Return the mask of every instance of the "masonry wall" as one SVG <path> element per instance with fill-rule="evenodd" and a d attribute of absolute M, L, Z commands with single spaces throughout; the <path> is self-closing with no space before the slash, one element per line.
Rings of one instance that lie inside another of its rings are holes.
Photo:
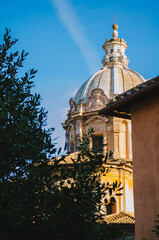
<path fill-rule="evenodd" d="M 151 102 L 151 98 L 149 99 L 142 99 L 142 107 L 139 103 L 131 109 L 132 117 L 132 133 L 133 155 L 134 190 L 135 212 L 135 240 L 141 240 L 144 238 L 150 240 L 158 239 L 154 233 L 151 232 L 155 224 L 154 221 L 159 213 L 159 99 Z"/>

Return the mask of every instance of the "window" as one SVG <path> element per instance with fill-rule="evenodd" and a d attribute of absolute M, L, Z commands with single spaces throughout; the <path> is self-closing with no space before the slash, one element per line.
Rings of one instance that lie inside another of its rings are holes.
<path fill-rule="evenodd" d="M 116 201 L 114 197 L 114 201 L 106 205 L 106 209 L 107 215 L 113 214 L 116 213 Z"/>
<path fill-rule="evenodd" d="M 110 53 L 113 53 L 113 49 L 112 50 L 111 48 Z"/>
<path fill-rule="evenodd" d="M 108 204 L 107 206 L 106 204 L 106 209 L 107 215 L 113 214 L 112 213 L 112 204 Z"/>
<path fill-rule="evenodd" d="M 110 57 L 110 62 L 113 62 L 113 57 Z"/>
<path fill-rule="evenodd" d="M 94 135 L 92 138 L 92 142 L 93 150 L 94 152 L 103 153 L 103 135 Z"/>
<path fill-rule="evenodd" d="M 70 142 L 70 152 L 73 153 L 74 151 L 74 142 Z"/>

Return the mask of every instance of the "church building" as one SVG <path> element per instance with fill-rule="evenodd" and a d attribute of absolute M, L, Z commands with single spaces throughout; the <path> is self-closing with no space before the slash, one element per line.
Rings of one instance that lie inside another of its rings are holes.
<path fill-rule="evenodd" d="M 111 150 L 113 153 L 113 161 L 109 161 L 107 167 L 111 165 L 112 169 L 107 175 L 102 177 L 102 181 L 106 181 L 113 182 L 117 180 L 124 187 L 122 196 L 116 198 L 116 203 L 111 209 L 107 209 L 107 214 L 126 212 L 134 212 L 133 201 L 133 185 L 132 162 L 132 142 L 131 123 L 129 119 L 122 119 L 117 116 L 114 117 L 110 116 L 100 115 L 98 111 L 104 107 L 118 95 L 144 82 L 144 78 L 139 74 L 128 67 L 129 61 L 125 53 L 128 46 L 126 42 L 122 38 L 118 38 L 118 26 L 115 22 L 112 27 L 113 28 L 112 37 L 111 39 L 107 39 L 103 46 L 103 50 L 106 52 L 102 62 L 103 67 L 95 73 L 80 87 L 75 96 L 70 99 L 70 107 L 66 121 L 62 125 L 66 132 L 66 144 L 68 153 L 74 153 L 78 151 L 78 140 L 82 135 L 82 133 L 92 127 L 94 128 L 94 135 L 91 142 L 91 147 L 98 152 L 105 154 Z"/>

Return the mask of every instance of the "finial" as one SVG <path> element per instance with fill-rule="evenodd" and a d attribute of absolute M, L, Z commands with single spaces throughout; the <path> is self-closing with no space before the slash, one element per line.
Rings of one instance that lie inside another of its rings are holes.
<path fill-rule="evenodd" d="M 116 23 L 116 17 L 114 16 L 113 15 L 114 19 L 114 24 L 112 25 L 113 31 L 112 36 L 113 34 L 113 39 L 117 39 L 118 35 L 117 29 L 118 31 L 118 25 Z"/>
<path fill-rule="evenodd" d="M 114 16 L 113 15 L 114 21 L 113 27 L 112 25 L 113 30 L 118 30 L 118 25 L 116 23 L 116 17 Z"/>

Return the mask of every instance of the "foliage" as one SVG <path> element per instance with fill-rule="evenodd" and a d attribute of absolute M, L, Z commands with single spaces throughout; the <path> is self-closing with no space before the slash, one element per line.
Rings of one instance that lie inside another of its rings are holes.
<path fill-rule="evenodd" d="M 113 157 L 113 152 L 111 151 L 107 152 L 106 155 L 104 155 L 93 150 L 90 146 L 91 146 L 90 142 L 92 139 L 94 135 L 95 130 L 91 127 L 90 127 L 87 132 L 83 132 L 83 134 L 81 138 L 79 140 L 79 145 L 78 149 L 80 153 L 80 155 L 83 159 L 87 159 L 87 161 L 90 161 L 92 158 L 94 165 L 95 163 L 95 168 L 93 172 L 93 173 L 98 172 L 99 182 L 101 181 L 101 176 L 106 176 L 111 170 L 112 166 L 106 166 L 108 160 L 112 159 Z M 121 183 L 119 183 L 116 181 L 111 184 L 108 182 L 103 184 L 103 195 L 100 196 L 100 199 L 103 199 L 104 197 L 105 205 L 113 205 L 115 202 L 115 196 L 120 196 L 122 195 L 121 191 L 123 188 L 122 186 L 121 188 Z"/>
<path fill-rule="evenodd" d="M 154 231 L 156 235 L 159 239 L 159 220 L 155 220 L 156 225 L 154 227 L 152 231 L 153 233 Z M 157 215 L 157 218 L 159 218 L 159 215 Z"/>
<path fill-rule="evenodd" d="M 18 176 L 20 177 L 26 174 L 26 166 L 28 166 L 31 159 L 32 163 L 36 162 L 47 161 L 47 154 L 50 153 L 52 147 L 50 134 L 51 134 L 50 130 L 47 131 L 43 129 L 46 119 L 47 112 L 40 106 L 40 94 L 31 94 L 31 89 L 33 85 L 32 79 L 34 78 L 36 71 L 32 68 L 27 74 L 27 72 L 21 77 L 18 76 L 18 72 L 23 66 L 23 62 L 28 54 L 23 51 L 20 55 L 18 51 L 12 53 L 11 49 L 17 41 L 18 39 L 12 40 L 8 30 L 6 28 L 6 32 L 4 36 L 4 42 L 0 46 L 0 117 L 1 121 L 0 126 L 0 180 L 13 179 Z"/>
<path fill-rule="evenodd" d="M 31 90 L 33 86 L 33 81 L 36 71 L 33 69 L 20 78 L 19 74 L 27 55 L 23 50 L 21 54 L 17 51 L 13 53 L 11 49 L 17 41 L 12 39 L 7 28 L 4 37 L 4 41 L 0 46 L 0 223 L 0 240 L 36 239 L 41 240 L 45 239 L 68 240 L 74 239 L 79 240 L 107 239 L 116 233 L 103 222 L 102 199 L 108 190 L 111 195 L 116 193 L 116 185 L 106 185 L 101 182 L 101 174 L 106 174 L 106 170 L 103 166 L 107 161 L 109 154 L 104 157 L 102 154 L 93 153 L 88 144 L 93 130 L 83 135 L 80 144 L 80 152 L 76 159 L 71 158 L 71 163 L 68 163 L 65 156 L 55 157 L 56 149 L 51 140 L 52 129 L 47 130 L 43 127 L 46 125 L 47 112 L 40 105 L 41 98 L 39 94 L 33 94 Z"/>
<path fill-rule="evenodd" d="M 17 39 L 11 39 L 10 32 L 7 28 L 1 45 L 0 43 L 0 220 L 1 224 L 0 239 L 21 239 L 20 234 L 25 235 L 25 234 L 32 223 L 32 219 L 35 215 L 36 200 L 34 196 L 38 196 L 38 191 L 42 191 L 44 187 L 41 177 L 37 171 L 39 167 L 34 167 L 37 166 L 47 165 L 49 158 L 55 150 L 55 148 L 51 141 L 51 133 L 53 129 L 46 130 L 43 128 L 46 122 L 47 112 L 40 105 L 41 98 L 39 94 L 32 94 L 31 90 L 33 86 L 33 79 L 37 71 L 32 69 L 20 77 L 20 71 L 22 74 L 23 63 L 28 54 L 23 50 L 21 54 L 17 51 L 13 52 L 11 50 L 17 41 Z"/>
<path fill-rule="evenodd" d="M 79 141 L 79 152 L 75 158 L 70 155 L 68 159 L 63 156 L 58 160 L 60 161 L 57 180 L 59 183 L 57 186 L 60 191 L 60 196 L 59 203 L 56 215 L 62 224 L 58 226 L 55 230 L 58 239 L 60 233 L 61 239 L 91 239 L 89 240 L 98 239 L 108 239 L 113 237 L 117 235 L 117 232 L 105 223 L 103 221 L 105 214 L 103 211 L 103 203 L 102 199 L 105 198 L 106 193 L 109 192 L 111 201 L 113 205 L 113 199 L 115 195 L 118 195 L 122 188 L 115 183 L 111 185 L 107 183 L 107 184 L 101 182 L 101 175 L 107 172 L 107 169 L 103 166 L 107 161 L 110 154 L 111 158 L 111 153 L 104 156 L 102 154 L 94 153 L 90 147 L 90 140 L 93 135 L 94 131 L 93 129 L 89 129 L 88 132 L 84 132 L 82 137 Z M 52 159 L 52 166 L 56 165 L 57 159 Z"/>

